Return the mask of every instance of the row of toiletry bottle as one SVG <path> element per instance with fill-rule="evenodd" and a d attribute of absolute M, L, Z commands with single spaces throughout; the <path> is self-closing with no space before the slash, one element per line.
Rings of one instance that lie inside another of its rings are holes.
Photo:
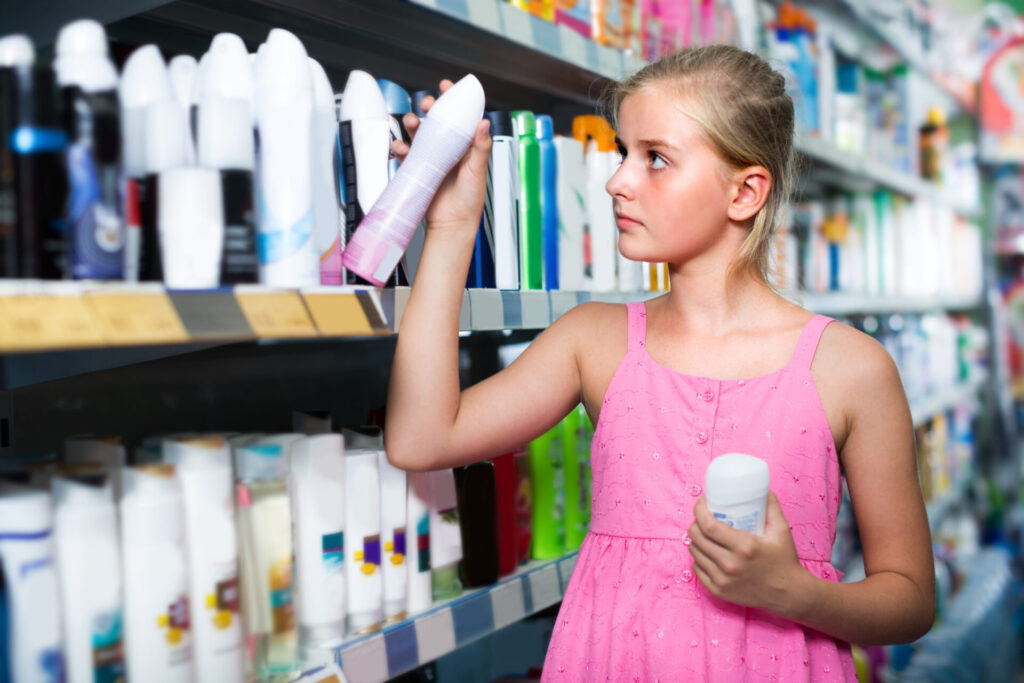
<path fill-rule="evenodd" d="M 789 291 L 801 290 L 815 293 L 838 292 L 874 295 L 978 297 L 983 289 L 981 229 L 928 198 L 908 199 L 891 192 L 879 191 L 797 203 L 789 209 L 786 222 L 779 226 L 772 245 L 775 285 Z"/>

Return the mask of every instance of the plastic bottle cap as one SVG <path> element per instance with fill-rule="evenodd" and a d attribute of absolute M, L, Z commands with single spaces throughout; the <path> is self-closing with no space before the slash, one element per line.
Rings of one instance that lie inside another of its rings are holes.
<path fill-rule="evenodd" d="M 251 124 L 252 116 L 249 102 L 241 99 L 227 98 L 214 95 L 207 95 L 199 102 L 197 124 L 198 165 L 208 168 L 227 170 L 253 170 L 255 165 L 254 137 Z"/>
<path fill-rule="evenodd" d="M 770 477 L 768 465 L 763 459 L 741 453 L 731 453 L 719 456 L 712 460 L 707 469 L 705 487 L 706 498 L 718 505 L 732 505 L 752 500 L 768 494 Z"/>
<path fill-rule="evenodd" d="M 403 115 L 412 111 L 412 106 L 411 99 L 407 91 L 397 84 L 392 81 L 385 79 L 378 79 L 377 83 L 385 99 L 387 111 L 391 114 L 396 115 Z"/>
<path fill-rule="evenodd" d="M 222 33 L 215 36 L 208 51 L 201 58 L 197 80 L 194 101 L 198 102 L 209 96 L 238 99 L 247 101 L 252 116 L 255 121 L 255 78 L 253 63 L 255 56 L 251 57 L 240 37 L 229 33 Z"/>
<path fill-rule="evenodd" d="M 150 44 L 139 48 L 130 55 L 123 68 L 120 86 L 120 95 L 121 105 L 123 109 L 143 108 L 156 101 L 172 98 L 171 85 L 166 66 L 159 50 L 155 45 Z"/>
<path fill-rule="evenodd" d="M 185 112 L 174 100 L 166 99 L 151 103 L 145 110 L 145 169 L 147 173 L 156 173 L 185 165 L 187 161 L 188 127 Z M 176 197 L 173 201 L 159 201 L 160 207 L 180 203 Z M 176 195 L 165 195 L 170 198 Z"/>
<path fill-rule="evenodd" d="M 198 61 L 190 55 L 180 55 L 173 58 L 168 65 L 168 72 L 175 99 L 181 107 L 188 109 L 191 105 L 193 92 L 198 70 Z"/>
<path fill-rule="evenodd" d="M 524 110 L 511 111 L 511 115 L 515 123 L 519 136 L 532 136 L 536 137 L 536 120 L 533 112 Z"/>
<path fill-rule="evenodd" d="M 508 111 L 501 110 L 486 112 L 485 116 L 490 122 L 490 134 L 492 137 L 501 136 L 513 137 L 514 133 L 511 116 Z"/>
<path fill-rule="evenodd" d="M 553 140 L 554 136 L 554 128 L 552 119 L 549 115 L 543 114 L 535 116 L 535 122 L 536 136 L 538 140 Z"/>
<path fill-rule="evenodd" d="M 323 109 L 334 110 L 334 96 L 332 87 L 328 77 L 321 64 L 316 60 L 310 57 L 308 61 L 313 89 L 314 99 L 314 107 L 317 109 Z"/>
<path fill-rule="evenodd" d="M 286 102 L 290 104 L 298 93 L 308 93 L 312 96 L 312 85 L 307 53 L 300 40 L 292 33 L 283 29 L 277 28 L 271 30 L 265 43 L 260 46 L 256 64 L 256 98 L 258 107 L 262 107 L 265 102 Z"/>
<path fill-rule="evenodd" d="M 183 469 L 205 469 L 225 467 L 231 467 L 231 451 L 226 439 L 221 436 L 187 437 L 166 438 L 163 443 L 163 458 L 166 462 Z"/>
<path fill-rule="evenodd" d="M 0 67 L 16 67 L 31 66 L 35 60 L 35 51 L 31 39 L 21 33 L 0 38 Z"/>
<path fill-rule="evenodd" d="M 103 25 L 92 19 L 80 19 L 64 25 L 59 32 L 56 40 L 55 51 L 55 58 L 60 59 L 68 57 L 106 57 L 108 53 L 107 37 Z"/>
<path fill-rule="evenodd" d="M 579 141 L 586 147 L 588 139 L 593 139 L 597 146 L 597 151 L 602 152 L 614 151 L 616 147 L 615 142 L 615 134 L 609 123 L 602 116 L 590 115 L 574 116 L 573 123 L 572 136 Z"/>
<path fill-rule="evenodd" d="M 58 86 L 78 86 L 83 92 L 92 93 L 114 90 L 118 89 L 118 77 L 115 66 L 107 56 L 64 57 L 54 63 Z"/>
<path fill-rule="evenodd" d="M 472 136 L 478 124 L 482 119 L 485 105 L 485 96 L 482 86 L 477 78 L 469 73 L 457 82 L 437 99 L 427 116 L 433 120 L 441 121 L 450 127 L 468 136 Z"/>
<path fill-rule="evenodd" d="M 388 116 L 387 107 L 383 94 L 373 77 L 365 71 L 353 70 L 348 76 L 342 98 L 339 116 L 339 121 L 348 121 L 360 119 L 382 119 Z"/>

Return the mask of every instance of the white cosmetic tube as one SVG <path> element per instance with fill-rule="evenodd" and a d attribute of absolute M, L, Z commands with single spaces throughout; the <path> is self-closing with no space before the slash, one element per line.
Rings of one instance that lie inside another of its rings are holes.
<path fill-rule="evenodd" d="M 471 144 L 477 126 L 483 115 L 485 98 L 482 86 L 474 76 L 468 74 L 438 98 L 421 124 L 409 153 L 392 180 L 363 220 L 347 245 L 343 257 L 344 266 L 375 285 L 383 285 L 396 267 L 444 177 L 462 158 Z"/>
<path fill-rule="evenodd" d="M 384 448 L 379 428 L 374 431 L 369 429 L 359 431 L 347 429 L 343 431 L 345 446 L 346 511 L 345 517 L 350 550 L 346 562 L 346 589 L 348 606 L 347 629 L 348 633 L 365 633 L 379 630 L 383 615 L 383 588 L 381 567 L 382 557 L 379 457 Z"/>
<path fill-rule="evenodd" d="M 259 133 L 258 186 L 258 252 L 260 260 L 260 281 L 265 284 L 284 287 L 317 286 L 320 282 L 319 260 L 312 233 L 313 225 L 312 135 L 314 103 L 308 58 L 300 39 L 283 29 L 272 29 L 256 60 L 256 108 Z"/>
<path fill-rule="evenodd" d="M 385 451 L 381 450 L 379 454 L 379 466 L 381 485 L 381 526 L 383 545 L 382 575 L 383 583 L 383 605 L 385 621 L 397 621 L 405 618 L 407 610 L 408 580 L 406 568 L 409 538 L 406 509 L 407 501 L 407 473 L 393 465 L 388 461 Z"/>
<path fill-rule="evenodd" d="M 587 178 L 586 183 L 586 203 L 591 241 L 591 266 L 592 288 L 596 291 L 614 291 L 617 286 L 616 272 L 617 254 L 617 229 L 615 223 L 613 200 L 604 187 L 614 171 L 615 152 L 599 152 L 594 141 L 589 141 L 585 157 Z"/>
<path fill-rule="evenodd" d="M 60 610 L 53 550 L 51 497 L 49 493 L 37 491 L 13 491 L 0 494 L 0 559 L 6 584 L 8 620 L 8 642 L 3 645 L 10 653 L 10 680 L 19 683 L 48 683 L 61 680 L 63 669 L 60 624 Z"/>
<path fill-rule="evenodd" d="M 557 135 L 554 139 L 558 167 L 557 190 L 557 200 L 559 219 L 559 283 L 562 290 L 578 291 L 585 290 L 584 229 L 586 218 L 585 194 L 586 190 L 586 168 L 584 160 L 582 143 L 574 138 Z"/>
<path fill-rule="evenodd" d="M 224 683 L 241 682 L 244 677 L 238 567 L 238 554 L 233 505 L 233 482 L 230 446 L 224 437 L 174 438 L 165 441 L 163 451 L 165 462 L 174 465 L 184 504 L 184 515 L 189 575 L 190 620 L 194 634 L 194 662 L 195 678 L 198 683 Z"/>
<path fill-rule="evenodd" d="M 125 600 L 125 636 L 128 679 L 135 681 L 192 681 L 192 638 L 189 619 L 187 568 L 181 516 L 181 497 L 173 466 L 153 466 L 125 468 L 123 475 L 124 493 L 120 503 Z"/>
<path fill-rule="evenodd" d="M 461 591 L 461 583 L 458 576 L 458 564 L 462 557 L 461 529 L 459 524 L 457 494 L 453 470 L 448 469 L 431 472 L 430 538 L 431 569 L 433 577 L 433 596 L 437 601 L 454 597 Z"/>
<path fill-rule="evenodd" d="M 491 124 L 492 147 L 488 165 L 487 190 L 485 209 L 485 228 L 489 227 L 493 242 L 496 288 L 504 290 L 518 290 L 520 286 L 519 269 L 519 212 L 518 208 L 519 188 L 518 141 L 512 129 L 513 123 L 507 111 L 488 113 Z"/>
<path fill-rule="evenodd" d="M 237 492 L 240 570 L 243 617 L 248 643 L 248 659 L 251 675 L 257 678 L 290 673 L 296 664 L 296 636 L 294 612 L 292 519 L 287 487 L 287 467 L 283 445 L 279 444 L 250 444 L 239 447 L 236 453 Z"/>
<path fill-rule="evenodd" d="M 341 258 L 342 248 L 342 225 L 335 158 L 337 150 L 339 128 L 335 110 L 333 89 L 323 68 L 316 60 L 309 58 L 309 64 L 314 96 L 312 165 L 314 226 L 313 233 L 320 264 L 320 283 L 327 285 L 342 285 L 343 281 Z"/>
<path fill-rule="evenodd" d="M 431 474 L 427 472 L 412 472 L 408 475 L 407 498 L 407 520 L 406 527 L 408 538 L 409 552 L 406 563 L 408 586 L 408 614 L 417 614 L 430 608 L 432 604 L 432 584 L 430 546 L 430 506 Z"/>
<path fill-rule="evenodd" d="M 123 644 L 123 618 L 122 577 L 118 533 L 117 513 L 109 477 L 100 475 L 95 477 L 70 478 L 56 477 L 51 482 L 54 501 L 54 537 L 62 610 L 62 623 L 68 683 L 84 683 L 123 679 L 125 672 Z"/>
<path fill-rule="evenodd" d="M 220 174 L 215 170 L 195 168 L 176 168 L 160 173 L 158 183 L 159 195 L 167 200 L 158 203 L 158 227 L 165 285 L 171 289 L 215 289 L 219 286 L 222 253 L 225 233 Z"/>
<path fill-rule="evenodd" d="M 330 643 L 339 641 L 345 636 L 345 583 L 344 566 L 345 488 L 345 462 L 343 440 L 341 434 L 323 434 L 304 438 L 293 443 L 290 470 L 290 491 L 294 530 L 297 595 L 300 647 L 303 652 L 312 652 Z"/>

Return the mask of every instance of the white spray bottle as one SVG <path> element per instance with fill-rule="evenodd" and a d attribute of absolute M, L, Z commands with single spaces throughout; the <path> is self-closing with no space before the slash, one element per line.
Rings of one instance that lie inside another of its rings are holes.
<path fill-rule="evenodd" d="M 260 281 L 265 284 L 283 287 L 303 287 L 319 285 L 319 261 L 313 237 L 312 141 L 313 109 L 313 89 L 307 54 L 300 40 L 293 34 L 282 29 L 273 29 L 256 57 L 256 95 L 259 141 L 258 251 L 260 260 Z"/>
<path fill-rule="evenodd" d="M 397 265 L 440 184 L 449 171 L 461 160 L 472 142 L 476 127 L 483 115 L 485 99 L 482 87 L 474 76 L 468 74 L 437 100 L 422 123 L 408 155 L 394 178 L 362 222 L 346 248 L 343 258 L 345 267 L 377 285 L 383 285 Z"/>
<path fill-rule="evenodd" d="M 343 285 L 341 258 L 342 249 L 340 217 L 340 201 L 337 190 L 335 156 L 337 147 L 338 127 L 335 111 L 334 96 L 330 82 L 322 66 L 310 57 L 309 63 L 314 95 L 312 168 L 313 166 L 313 204 L 314 218 L 313 233 L 320 264 L 320 283 L 327 285 Z"/>

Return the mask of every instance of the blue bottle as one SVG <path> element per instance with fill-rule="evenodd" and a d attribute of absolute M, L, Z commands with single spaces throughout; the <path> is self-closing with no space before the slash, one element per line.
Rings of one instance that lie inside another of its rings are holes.
<path fill-rule="evenodd" d="M 559 219 L 557 203 L 557 155 L 554 143 L 553 121 L 549 115 L 537 115 L 536 120 L 536 135 L 540 148 L 541 184 L 540 200 L 542 215 L 542 244 L 543 284 L 545 290 L 559 290 Z"/>

